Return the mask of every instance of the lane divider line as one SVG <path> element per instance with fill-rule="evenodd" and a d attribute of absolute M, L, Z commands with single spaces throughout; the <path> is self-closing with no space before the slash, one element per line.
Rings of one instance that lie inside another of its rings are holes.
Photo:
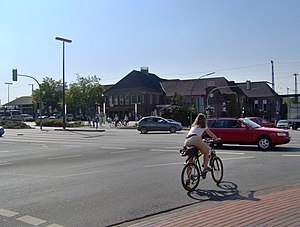
<path fill-rule="evenodd" d="M 0 209 L 0 216 L 8 217 L 12 217 L 18 215 L 19 213 L 12 211 L 4 209 Z"/>
<path fill-rule="evenodd" d="M 101 147 L 101 149 L 112 149 L 123 150 L 127 148 L 117 147 Z"/>
<path fill-rule="evenodd" d="M 222 161 L 231 160 L 247 159 L 257 158 L 255 157 L 257 156 L 245 156 L 247 157 L 242 157 L 228 158 L 221 158 Z"/>
<path fill-rule="evenodd" d="M 124 150 L 126 151 L 121 151 L 109 152 L 112 154 L 118 154 L 125 153 L 136 152 L 140 150 Z"/>
<path fill-rule="evenodd" d="M 83 155 L 71 155 L 67 156 L 63 156 L 53 157 L 48 158 L 48 160 L 52 160 L 63 159 L 71 158 L 80 157 Z"/>
<path fill-rule="evenodd" d="M 300 154 L 289 154 L 291 155 L 287 154 L 283 154 L 280 156 L 287 157 L 300 157 Z"/>
<path fill-rule="evenodd" d="M 47 221 L 37 218 L 27 215 L 26 215 L 24 216 L 23 216 L 19 218 L 15 219 L 23 222 L 24 222 L 28 224 L 34 225 L 36 226 L 44 223 Z"/>

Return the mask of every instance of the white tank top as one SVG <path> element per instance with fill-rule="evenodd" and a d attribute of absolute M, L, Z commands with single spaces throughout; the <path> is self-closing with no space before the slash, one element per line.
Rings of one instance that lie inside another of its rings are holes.
<path fill-rule="evenodd" d="M 202 128 L 198 126 L 194 127 L 191 127 L 191 128 L 188 133 L 187 136 L 195 134 L 199 136 L 202 136 L 203 132 L 208 128 L 206 127 L 207 128 Z"/>

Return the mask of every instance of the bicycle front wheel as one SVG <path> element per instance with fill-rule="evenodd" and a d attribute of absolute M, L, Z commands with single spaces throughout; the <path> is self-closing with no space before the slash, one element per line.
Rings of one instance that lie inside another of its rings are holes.
<path fill-rule="evenodd" d="M 200 181 L 200 172 L 198 166 L 194 163 L 189 163 L 184 166 L 184 167 L 181 174 L 181 182 L 184 189 L 188 191 L 192 191 L 196 189 Z"/>
<path fill-rule="evenodd" d="M 224 170 L 222 161 L 219 157 L 215 156 L 216 157 L 212 157 L 210 161 L 210 165 L 212 169 L 211 173 L 212 175 L 213 180 L 218 184 L 222 181 L 224 173 Z"/>

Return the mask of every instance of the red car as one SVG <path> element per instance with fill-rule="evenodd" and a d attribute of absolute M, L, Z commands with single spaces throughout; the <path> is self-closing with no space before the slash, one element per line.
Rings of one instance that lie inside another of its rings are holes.
<path fill-rule="evenodd" d="M 270 128 L 262 127 L 254 122 L 246 118 L 211 118 L 207 120 L 208 127 L 217 137 L 221 138 L 220 144 L 235 144 L 256 145 L 263 150 L 268 150 L 272 148 L 277 145 L 289 143 L 290 139 L 288 130 L 286 130 L 275 128 Z M 208 135 L 204 133 L 203 137 L 207 137 Z"/>
<path fill-rule="evenodd" d="M 275 129 L 276 125 L 276 124 L 272 122 L 269 122 L 259 117 L 246 117 L 249 119 L 253 121 L 263 127 L 274 127 Z"/>

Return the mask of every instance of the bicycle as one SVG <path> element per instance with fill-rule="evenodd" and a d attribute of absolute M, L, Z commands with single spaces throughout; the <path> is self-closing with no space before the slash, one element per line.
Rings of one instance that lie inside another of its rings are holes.
<path fill-rule="evenodd" d="M 202 154 L 199 154 L 197 148 L 192 146 L 190 147 L 184 147 L 180 152 L 182 156 L 188 156 L 181 174 L 181 182 L 185 190 L 190 191 L 190 192 L 195 190 L 199 184 L 201 179 L 205 179 L 208 171 L 204 171 L 204 168 L 199 159 Z M 210 138 L 203 140 L 208 144 L 210 148 L 209 155 L 209 165 L 211 168 L 212 179 L 213 179 L 215 183 L 219 184 L 223 179 L 224 171 L 223 164 L 221 158 L 217 156 L 214 148 L 217 143 L 217 141 Z"/>
<path fill-rule="evenodd" d="M 117 120 L 117 123 L 114 121 L 111 122 L 110 125 L 111 128 L 119 128 L 128 126 L 128 121 L 123 120 L 119 120 L 118 122 Z"/>
<path fill-rule="evenodd" d="M 110 124 L 110 128 L 121 128 L 122 126 L 122 125 L 121 121 L 116 121 L 118 122 L 112 121 Z"/>

